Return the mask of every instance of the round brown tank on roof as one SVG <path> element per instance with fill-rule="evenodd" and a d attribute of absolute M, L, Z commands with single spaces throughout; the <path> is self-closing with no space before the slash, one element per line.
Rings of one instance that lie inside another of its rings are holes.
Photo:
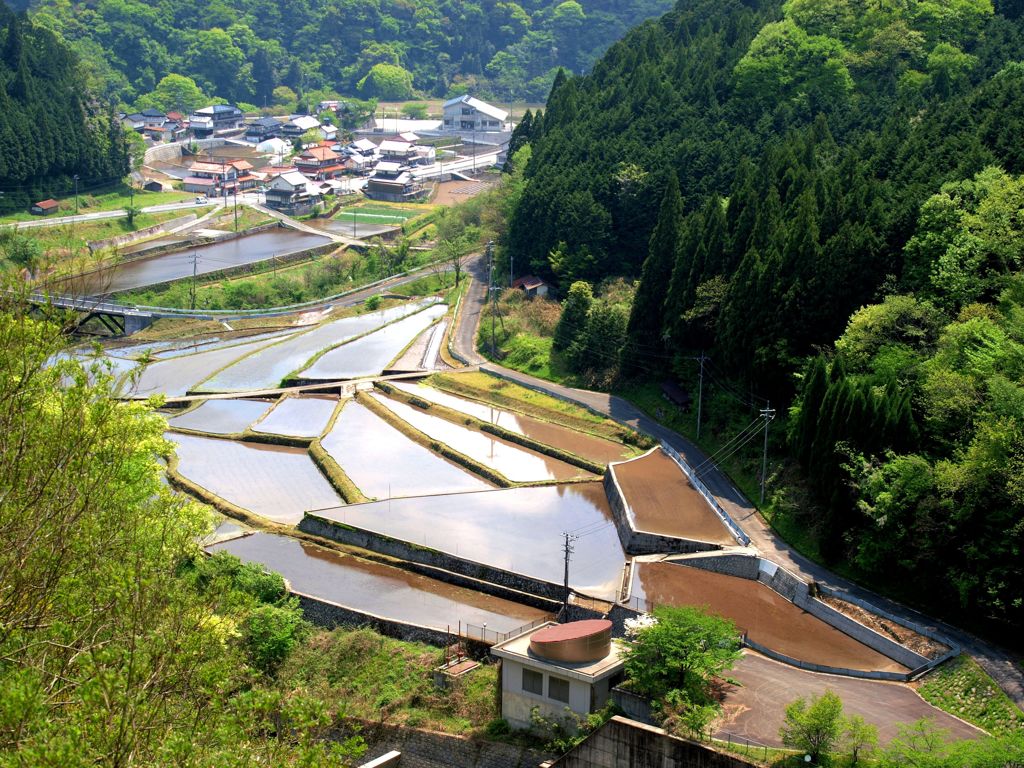
<path fill-rule="evenodd" d="M 577 621 L 548 627 L 533 634 L 530 639 L 530 651 L 545 659 L 570 663 L 582 663 L 600 660 L 610 653 L 611 645 L 612 622 L 607 619 Z"/>

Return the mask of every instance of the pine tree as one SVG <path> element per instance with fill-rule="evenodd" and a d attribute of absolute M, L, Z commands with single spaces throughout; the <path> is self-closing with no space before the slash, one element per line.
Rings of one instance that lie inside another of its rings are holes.
<path fill-rule="evenodd" d="M 559 321 L 555 329 L 552 346 L 557 351 L 564 351 L 571 345 L 574 340 L 586 332 L 588 315 L 593 301 L 593 295 L 591 285 L 584 281 L 577 281 L 570 286 L 567 296 L 563 304 Z"/>
<path fill-rule="evenodd" d="M 799 415 L 795 422 L 791 444 L 795 455 L 805 469 L 807 468 L 815 435 L 817 430 L 823 403 L 827 389 L 827 367 L 824 358 L 819 355 L 811 362 L 804 384 L 799 409 Z"/>

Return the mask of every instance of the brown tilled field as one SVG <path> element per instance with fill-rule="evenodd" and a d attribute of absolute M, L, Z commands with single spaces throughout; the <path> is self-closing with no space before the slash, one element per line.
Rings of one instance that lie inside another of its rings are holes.
<path fill-rule="evenodd" d="M 659 448 L 645 456 L 613 466 L 613 471 L 627 502 L 635 513 L 637 529 L 651 533 L 697 540 L 722 545 L 736 545 L 736 540 L 704 499 L 690 483 L 685 474 L 671 458 Z"/>
<path fill-rule="evenodd" d="M 706 606 L 713 612 L 731 620 L 755 642 L 795 659 L 826 666 L 867 671 L 907 672 L 906 668 L 806 612 L 759 582 L 668 562 L 642 562 L 635 565 L 632 586 L 632 596 L 642 598 L 655 605 L 683 605 Z"/>

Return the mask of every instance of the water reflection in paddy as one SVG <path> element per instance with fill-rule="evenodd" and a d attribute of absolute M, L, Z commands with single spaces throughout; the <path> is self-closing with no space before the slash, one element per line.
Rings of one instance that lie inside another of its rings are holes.
<path fill-rule="evenodd" d="M 228 440 L 171 433 L 166 436 L 178 445 L 178 471 L 181 475 L 233 504 L 274 521 L 289 524 L 297 523 L 305 510 L 344 503 L 303 449 L 244 443 Z"/>
<path fill-rule="evenodd" d="M 326 396 L 285 397 L 262 421 L 252 426 L 254 431 L 263 433 L 310 438 L 318 436 L 324 431 L 333 413 L 338 401 L 338 397 Z"/>
<path fill-rule="evenodd" d="M 421 333 L 435 321 L 447 312 L 446 305 L 437 305 L 328 352 L 300 374 L 302 378 L 327 381 L 367 376 L 378 373 Z"/>
<path fill-rule="evenodd" d="M 284 536 L 257 533 L 252 535 L 208 547 L 209 552 L 225 551 L 237 556 L 245 562 L 257 562 L 283 575 L 295 591 L 388 619 L 444 630 L 469 623 L 504 632 L 549 615 L 541 610 L 451 585 L 393 567 L 347 556 Z"/>
<path fill-rule="evenodd" d="M 276 387 L 286 376 L 306 366 L 311 358 L 323 350 L 335 346 L 416 311 L 422 307 L 423 303 L 411 303 L 361 315 L 326 322 L 306 332 L 295 335 L 282 342 L 270 345 L 256 353 L 220 371 L 200 386 L 203 391 L 216 392 L 244 391 Z"/>
<path fill-rule="evenodd" d="M 184 250 L 125 263 L 90 276 L 90 282 L 103 286 L 104 293 L 113 293 L 190 277 L 194 274 L 207 274 L 313 248 L 330 242 L 327 237 L 280 228 L 276 228 L 238 238 L 189 248 Z"/>
<path fill-rule="evenodd" d="M 456 396 L 423 384 L 416 384 L 405 382 L 392 382 L 392 386 L 406 393 L 501 427 L 515 433 L 529 437 L 540 442 L 597 462 L 604 463 L 619 460 L 631 454 L 629 450 L 621 444 L 524 415 L 494 407 L 485 403 Z"/>
<path fill-rule="evenodd" d="M 383 498 L 484 490 L 491 487 L 488 483 L 455 464 L 448 461 L 410 439 L 356 401 L 346 403 L 332 430 L 322 441 L 323 446 L 366 497 Z"/>
<path fill-rule="evenodd" d="M 464 559 L 523 574 L 552 583 L 563 583 L 563 531 L 580 533 L 570 567 L 570 584 L 583 594 L 614 601 L 618 596 L 625 558 L 601 483 L 594 483 L 518 488 L 483 492 L 389 500 L 315 512 L 320 517 L 453 554 Z"/>
<path fill-rule="evenodd" d="M 432 415 L 412 406 L 376 393 L 369 394 L 400 418 L 432 439 L 438 441 L 496 471 L 513 482 L 564 480 L 579 477 L 593 476 L 584 470 L 556 459 L 526 449 L 479 431 L 467 428 Z"/>
<path fill-rule="evenodd" d="M 153 362 L 146 366 L 134 388 L 125 388 L 126 394 L 144 396 L 152 394 L 161 393 L 171 397 L 184 395 L 198 383 L 218 369 L 249 353 L 256 351 L 270 342 L 264 341 L 242 343 L 232 346 L 184 356 L 172 359 Z"/>
<path fill-rule="evenodd" d="M 241 433 L 264 414 L 273 404 L 269 401 L 249 400 L 240 399 L 236 400 L 210 400 L 187 412 L 167 419 L 171 427 L 222 435 L 237 434 Z"/>

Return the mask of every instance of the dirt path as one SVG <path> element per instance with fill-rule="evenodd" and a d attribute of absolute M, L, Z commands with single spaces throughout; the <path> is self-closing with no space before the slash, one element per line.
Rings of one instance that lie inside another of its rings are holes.
<path fill-rule="evenodd" d="M 721 471 L 713 469 L 702 476 L 706 484 L 732 518 L 751 539 L 751 544 L 767 558 L 790 570 L 808 582 L 815 581 L 871 603 L 880 608 L 943 634 L 960 644 L 986 671 L 1018 706 L 1024 711 L 1024 674 L 1007 652 L 971 634 L 881 596 L 833 573 L 802 555 L 778 536 L 753 506 Z M 486 292 L 486 262 L 481 256 L 469 264 L 467 270 L 475 278 L 464 299 L 453 338 L 454 351 L 469 365 L 479 365 L 482 370 L 496 373 L 523 385 L 562 399 L 578 403 L 673 446 L 692 467 L 704 463 L 708 458 L 698 447 L 682 436 L 652 419 L 630 403 L 613 395 L 568 387 L 511 370 L 487 361 L 476 352 L 474 341 Z"/>

